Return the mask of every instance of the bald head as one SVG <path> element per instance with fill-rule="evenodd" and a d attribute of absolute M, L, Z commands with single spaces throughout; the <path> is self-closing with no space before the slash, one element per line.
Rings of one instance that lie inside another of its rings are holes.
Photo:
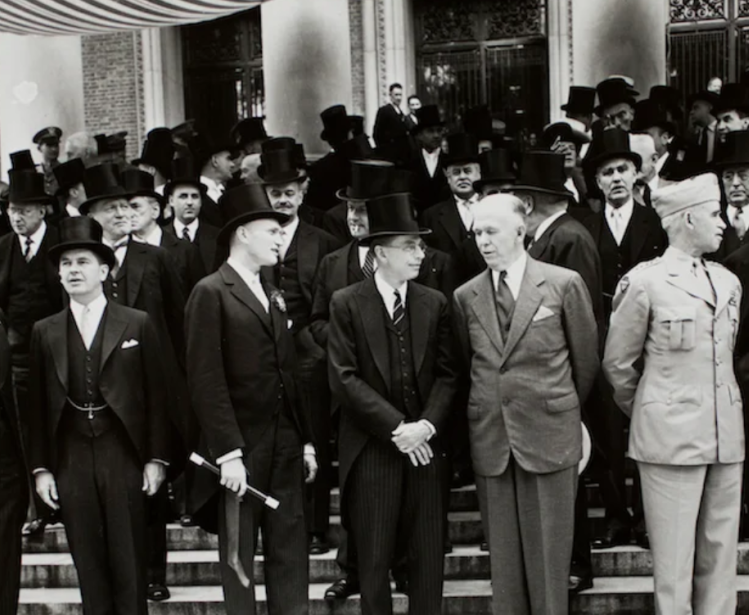
<path fill-rule="evenodd" d="M 524 240 L 526 233 L 526 207 L 522 200 L 512 195 L 505 194 L 489 195 L 471 208 L 474 215 L 474 230 L 477 246 L 489 268 L 500 271 L 504 270 L 518 258 L 524 251 Z"/>

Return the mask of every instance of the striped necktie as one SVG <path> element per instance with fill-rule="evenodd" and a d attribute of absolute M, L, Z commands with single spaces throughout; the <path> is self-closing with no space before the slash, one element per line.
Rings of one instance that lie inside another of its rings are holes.
<path fill-rule="evenodd" d="M 187 241 L 191 243 L 192 241 L 188 228 L 186 227 L 187 226 L 183 227 L 182 235 L 182 239 Z"/>
<path fill-rule="evenodd" d="M 31 250 L 33 243 L 33 239 L 28 235 L 25 240 L 25 248 L 23 256 L 26 262 L 28 262 L 34 257 Z"/>
<path fill-rule="evenodd" d="M 367 278 L 371 278 L 374 273 L 374 255 L 372 250 L 370 247 L 366 255 L 364 264 L 362 268 L 362 271 L 366 279 Z"/>
<path fill-rule="evenodd" d="M 405 311 L 401 296 L 398 290 L 395 290 L 394 293 L 395 298 L 393 312 L 393 323 L 397 328 L 403 320 L 405 316 Z"/>

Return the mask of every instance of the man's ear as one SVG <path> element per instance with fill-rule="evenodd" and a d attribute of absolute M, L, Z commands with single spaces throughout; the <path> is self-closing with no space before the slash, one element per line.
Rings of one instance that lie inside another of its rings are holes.
<path fill-rule="evenodd" d="M 514 195 L 518 198 L 524 203 L 526 215 L 531 215 L 535 209 L 535 200 L 531 194 L 524 193 Z"/>

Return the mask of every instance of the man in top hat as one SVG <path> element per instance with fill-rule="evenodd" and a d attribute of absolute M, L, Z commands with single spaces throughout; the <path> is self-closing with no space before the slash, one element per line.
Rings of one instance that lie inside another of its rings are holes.
<path fill-rule="evenodd" d="M 339 442 L 340 479 L 343 523 L 356 541 L 363 614 L 392 612 L 389 571 L 397 550 L 406 550 L 409 590 L 409 613 L 426 614 L 441 613 L 443 577 L 444 485 L 446 481 L 444 443 L 457 377 L 454 369 L 448 302 L 442 294 L 415 283 L 425 253 L 420 238 L 430 231 L 419 228 L 408 193 L 375 198 L 368 202 L 369 234 L 362 239 L 373 250 L 378 269 L 371 278 L 336 292 L 332 299 L 328 349 L 332 392 L 342 409 Z"/>
<path fill-rule="evenodd" d="M 283 242 L 280 248 L 278 262 L 272 266 L 262 268 L 261 275 L 266 283 L 279 289 L 287 307 L 287 316 L 295 345 L 299 383 L 307 398 L 307 410 L 316 442 L 329 441 L 329 408 L 327 390 L 325 352 L 313 339 L 309 327 L 315 281 L 320 262 L 327 254 L 340 247 L 340 242 L 324 231 L 300 219 L 299 212 L 304 196 L 301 188 L 306 176 L 297 170 L 292 149 L 280 149 L 263 152 L 260 172 L 271 207 L 288 218 L 283 227 Z M 328 472 L 331 461 L 326 454 L 328 448 L 322 444 L 318 451 L 323 472 L 311 487 L 307 519 L 311 554 L 322 554 L 329 550 L 327 539 L 330 511 L 330 484 Z"/>
<path fill-rule="evenodd" d="M 408 167 L 413 176 L 412 193 L 417 213 L 421 214 L 434 205 L 450 197 L 450 192 L 444 170 L 445 159 L 441 147 L 445 124 L 441 119 L 438 107 L 434 105 L 426 105 L 415 112 L 419 122 L 412 131 L 412 136 L 415 143 L 415 148 Z"/>
<path fill-rule="evenodd" d="M 97 163 L 111 163 L 126 166 L 127 131 L 120 131 L 112 134 L 100 134 L 93 136 L 97 143 L 98 148 Z M 146 164 L 143 168 L 153 173 L 153 169 Z"/>
<path fill-rule="evenodd" d="M 180 239 L 194 244 L 198 249 L 205 273 L 211 273 L 217 269 L 217 241 L 219 228 L 201 220 L 200 215 L 206 190 L 199 178 L 199 174 L 194 164 L 192 157 L 188 156 L 173 160 L 171 178 L 164 188 L 164 197 L 173 213 L 172 219 L 163 229 Z"/>
<path fill-rule="evenodd" d="M 0 544 L 4 545 L 0 553 L 0 572 L 4 581 L 0 584 L 0 612 L 15 615 L 17 611 L 20 585 L 22 548 L 21 531 L 26 516 L 29 499 L 28 470 L 25 457 L 25 448 L 19 427 L 20 419 L 13 391 L 11 355 L 4 314 L 0 313 Z"/>
<path fill-rule="evenodd" d="M 583 223 L 592 235 L 601 260 L 604 313 L 603 321 L 608 322 L 614 292 L 618 283 L 627 272 L 638 264 L 661 255 L 667 247 L 667 240 L 655 210 L 635 204 L 633 194 L 637 173 L 641 165 L 641 157 L 630 149 L 629 134 L 620 129 L 612 128 L 602 132 L 598 141 L 591 146 L 591 156 L 586 163 L 603 195 L 604 205 L 601 211 L 585 219 Z M 606 460 L 613 488 L 607 491 L 606 511 L 607 525 L 604 534 L 596 538 L 594 545 L 603 548 L 629 543 L 633 527 L 638 544 L 645 545 L 647 538 L 640 518 L 639 501 L 635 519 L 629 513 L 625 496 L 625 460 L 626 444 L 624 436 L 625 422 L 622 415 L 613 405 L 610 392 L 604 388 L 596 393 L 603 408 L 599 415 L 601 424 L 593 427 L 602 450 L 608 453 Z"/>
<path fill-rule="evenodd" d="M 262 143 L 269 139 L 264 124 L 264 117 L 249 117 L 241 120 L 230 130 L 230 138 L 243 153 L 244 155 L 259 154 L 261 150 Z"/>
<path fill-rule="evenodd" d="M 551 151 L 564 156 L 565 188 L 575 198 L 575 205 L 583 205 L 582 197 L 586 192 L 584 179 L 579 171 L 583 148 L 591 141 L 589 135 L 574 127 L 571 123 L 560 121 L 549 125 L 545 128 L 542 137 L 542 141 L 545 147 Z"/>
<path fill-rule="evenodd" d="M 59 269 L 61 281 L 70 299 L 70 307 L 35 324 L 32 342 L 29 464 L 34 474 L 36 490 L 47 505 L 61 511 L 80 586 L 85 612 L 146 615 L 144 497 L 155 495 L 164 480 L 170 456 L 165 415 L 166 401 L 159 340 L 148 315 L 107 300 L 103 286 L 116 257 L 110 248 L 102 244 L 102 229 L 95 221 L 82 216 L 61 221 L 61 242 L 50 251 L 48 257 Z"/>
<path fill-rule="evenodd" d="M 637 176 L 633 190 L 633 197 L 636 204 L 641 206 L 652 207 L 651 202 L 651 193 L 659 187 L 659 177 L 656 172 L 656 164 L 659 158 L 655 145 L 655 141 L 651 135 L 646 133 L 636 133 L 634 132 L 630 134 L 630 146 L 631 150 L 639 155 L 642 162 L 639 170 Z"/>
<path fill-rule="evenodd" d="M 719 183 L 713 174 L 703 174 L 657 191 L 653 204 L 668 234 L 670 246 L 663 256 L 632 270 L 618 285 L 602 367 L 613 389 L 616 404 L 631 420 L 628 454 L 638 464 L 654 569 L 656 613 L 735 613 L 737 602 L 736 571 L 744 447 L 744 426 L 741 395 L 734 373 L 733 351 L 738 325 L 742 290 L 738 278 L 721 266 L 702 257 L 718 249 L 725 226 L 721 216 Z"/>
<path fill-rule="evenodd" d="M 456 333 L 471 380 L 467 415 L 472 458 L 482 519 L 490 548 L 494 613 L 566 614 L 578 467 L 582 454 L 581 410 L 599 369 L 595 320 L 589 294 L 579 273 L 529 258 L 524 248 L 526 234 L 525 203 L 510 194 L 485 196 L 475 209 L 476 242 L 490 269 L 456 290 L 453 305 Z"/>
<path fill-rule="evenodd" d="M 163 193 L 163 186 L 167 183 L 171 167 L 171 162 L 175 153 L 175 149 L 170 129 L 164 127 L 152 129 L 148 132 L 139 158 L 133 160 L 131 164 L 139 169 L 148 173 L 153 176 L 155 190 L 159 193 Z"/>
<path fill-rule="evenodd" d="M 320 115 L 324 128 L 320 135 L 321 139 L 330 145 L 331 151 L 309 166 L 310 183 L 306 198 L 306 204 L 315 209 L 322 211 L 326 211 L 336 205 L 337 201 L 335 197 L 336 192 L 347 185 L 349 162 L 339 150 L 342 144 L 351 139 L 351 121 L 344 105 L 334 105 L 323 110 Z"/>
<path fill-rule="evenodd" d="M 595 104 L 596 88 L 581 86 L 570 86 L 568 93 L 568 101 L 559 108 L 565 112 L 565 121 L 569 123 L 574 129 L 587 134 L 590 132 L 593 121 L 593 116 Z"/>
<path fill-rule="evenodd" d="M 377 147 L 381 147 L 389 145 L 398 140 L 406 136 L 408 128 L 405 116 L 401 108 L 403 100 L 403 86 L 399 83 L 394 83 L 389 86 L 389 99 L 388 103 L 379 108 L 377 112 L 373 130 L 373 138 Z"/>
<path fill-rule="evenodd" d="M 500 131 L 497 125 L 501 121 L 493 119 L 490 109 L 487 105 L 481 105 L 467 109 L 463 122 L 463 127 L 465 132 L 474 136 L 477 141 L 479 153 L 499 147 L 506 146 L 509 140 L 504 137 L 503 131 Z"/>
<path fill-rule="evenodd" d="M 83 185 L 83 177 L 85 169 L 85 165 L 81 159 L 75 158 L 64 163 L 57 165 L 54 170 L 55 177 L 59 186 L 56 196 L 60 201 L 64 202 L 65 207 L 61 212 L 61 217 L 76 217 L 81 215 L 79 209 L 80 206 L 86 199 L 85 189 Z"/>
<path fill-rule="evenodd" d="M 191 152 L 200 169 L 200 181 L 205 187 L 201 211 L 201 219 L 207 223 L 219 228 L 223 223 L 223 215 L 218 206 L 218 202 L 226 189 L 227 183 L 231 180 L 236 169 L 236 145 L 227 140 L 217 140 L 199 132 L 191 142 Z"/>
<path fill-rule="evenodd" d="M 605 126 L 617 127 L 628 132 L 631 128 L 634 117 L 636 97 L 638 93 L 625 79 L 619 76 L 613 76 L 602 81 L 596 87 L 599 103 L 595 110 L 596 115 L 600 117 Z"/>
<path fill-rule="evenodd" d="M 32 327 L 36 322 L 61 310 L 63 306 L 63 293 L 58 273 L 47 257 L 47 252 L 59 242 L 57 229 L 46 222 L 47 209 L 52 197 L 46 194 L 43 175 L 32 170 L 10 170 L 10 187 L 6 212 L 12 232 L 0 237 L 0 308 L 5 314 L 12 369 L 12 384 L 20 415 L 25 426 L 28 419 L 29 391 L 29 357 Z M 31 510 L 31 521 L 24 529 L 24 534 L 33 535 L 42 533 L 46 524 L 55 518 L 38 502 L 37 511 Z"/>
<path fill-rule="evenodd" d="M 719 99 L 719 95 L 711 91 L 703 90 L 689 96 L 687 101 L 688 117 L 689 126 L 695 134 L 695 143 L 699 147 L 704 164 L 708 164 L 712 162 L 715 156 L 715 146 L 717 139 L 717 119 L 715 115 Z"/>
<path fill-rule="evenodd" d="M 640 133 L 646 133 L 652 137 L 657 157 L 654 167 L 653 177 L 648 183 L 652 191 L 658 189 L 658 177 L 668 157 L 668 146 L 677 135 L 677 126 L 673 119 L 674 111 L 656 99 L 651 98 L 637 103 L 635 109 L 635 118 L 633 126 L 633 132 Z"/>
<path fill-rule="evenodd" d="M 50 196 L 54 196 L 58 189 L 57 181 L 53 172 L 54 168 L 59 164 L 60 144 L 60 140 L 63 133 L 61 129 L 55 126 L 51 126 L 43 129 L 36 133 L 32 139 L 42 156 L 41 170 L 45 178 L 45 190 Z"/>
<path fill-rule="evenodd" d="M 267 285 L 260 274 L 261 267 L 273 267 L 279 258 L 287 215 L 271 208 L 263 186 L 247 185 L 229 190 L 220 202 L 227 219 L 218 240 L 229 247 L 229 257 L 217 271 L 199 282 L 189 300 L 186 313 L 188 381 L 194 410 L 202 429 L 200 452 L 221 468 L 221 483 L 205 471 L 195 474 L 195 519 L 219 535 L 219 552 L 227 615 L 255 613 L 253 566 L 257 529 L 262 527 L 265 550 L 265 586 L 269 613 L 295 615 L 308 613 L 308 545 L 303 510 L 303 477 L 313 481 L 318 466 L 302 397 L 304 392 L 297 386 L 294 341 L 288 326 L 287 306 L 279 290 Z M 280 500 L 281 507 L 266 514 L 257 500 L 246 498 L 240 507 L 236 497 L 245 495 L 248 483 Z M 249 577 L 249 586 L 243 585 L 236 571 L 240 565 Z"/>
<path fill-rule="evenodd" d="M 749 89 L 744 83 L 726 83 L 722 89 L 716 105 L 713 109 L 713 113 L 717 120 L 716 130 L 721 141 L 725 141 L 725 135 L 730 132 L 744 130 L 749 126 Z"/>

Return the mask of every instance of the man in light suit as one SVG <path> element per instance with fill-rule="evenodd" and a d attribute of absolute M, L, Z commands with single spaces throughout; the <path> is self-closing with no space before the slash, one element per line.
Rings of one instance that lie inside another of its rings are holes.
<path fill-rule="evenodd" d="M 715 175 L 704 174 L 659 190 L 653 201 L 671 242 L 664 255 L 631 271 L 618 285 L 603 361 L 604 372 L 613 389 L 615 402 L 631 419 L 628 455 L 637 462 L 641 478 L 645 518 L 649 531 L 654 564 L 656 613 L 726 614 L 736 612 L 737 549 L 744 450 L 744 432 L 741 395 L 733 370 L 733 354 L 742 292 L 739 280 L 722 266 L 701 258 L 719 247 L 725 226 L 720 214 L 720 190 Z"/>
<path fill-rule="evenodd" d="M 592 386 L 598 370 L 596 323 L 589 294 L 578 273 L 534 260 L 525 253 L 525 204 L 515 196 L 494 195 L 486 197 L 474 208 L 474 227 L 477 245 L 489 269 L 460 287 L 454 295 L 456 330 L 466 361 L 470 364 L 471 385 L 468 406 L 469 438 L 482 518 L 490 548 L 494 614 L 558 615 L 568 613 L 568 582 L 571 554 L 578 463 L 582 456 L 581 408 Z"/>

